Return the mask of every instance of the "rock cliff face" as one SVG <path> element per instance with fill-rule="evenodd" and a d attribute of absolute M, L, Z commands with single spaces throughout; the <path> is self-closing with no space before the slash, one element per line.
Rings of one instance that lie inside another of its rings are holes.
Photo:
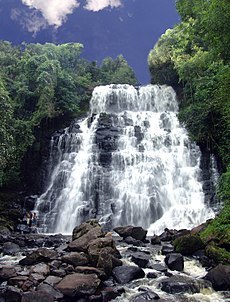
<path fill-rule="evenodd" d="M 50 141 L 52 136 L 59 135 L 62 133 L 64 127 L 68 126 L 71 122 L 71 117 L 67 115 L 57 116 L 56 118 L 43 120 L 40 125 L 35 128 L 34 132 L 35 140 L 32 146 L 28 150 L 25 155 L 23 161 L 21 165 L 21 171 L 22 177 L 23 187 L 26 188 L 27 194 L 40 194 L 44 190 L 48 176 L 48 172 L 47 167 L 49 161 L 50 147 Z"/>

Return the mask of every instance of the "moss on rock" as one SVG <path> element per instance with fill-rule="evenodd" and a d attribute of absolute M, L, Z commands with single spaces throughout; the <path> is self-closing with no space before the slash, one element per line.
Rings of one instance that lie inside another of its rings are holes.
<path fill-rule="evenodd" d="M 214 242 L 212 242 L 206 246 L 205 251 L 206 256 L 207 256 L 212 259 L 217 263 L 228 264 L 230 264 L 230 252 L 223 248 L 218 247 Z"/>
<path fill-rule="evenodd" d="M 176 238 L 173 242 L 173 244 L 175 248 L 175 251 L 184 255 L 191 255 L 196 251 L 203 248 L 204 247 L 204 243 L 203 242 L 199 236 L 191 235 L 187 235 Z"/>

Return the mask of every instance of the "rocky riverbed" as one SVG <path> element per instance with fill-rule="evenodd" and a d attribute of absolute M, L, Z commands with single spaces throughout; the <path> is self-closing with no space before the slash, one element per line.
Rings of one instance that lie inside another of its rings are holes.
<path fill-rule="evenodd" d="M 91 220 L 76 227 L 73 231 L 72 236 L 31 234 L 12 233 L 5 229 L 0 231 L 0 302 L 7 302 L 82 302 L 93 301 L 97 302 L 116 301 L 125 302 L 162 301 L 181 301 L 186 302 L 211 301 L 215 302 L 230 301 L 230 269 L 229 265 L 216 264 L 205 255 L 203 244 L 198 235 L 188 230 L 166 230 L 159 236 L 146 237 L 147 231 L 140 227 L 129 226 L 116 228 L 113 233 L 104 231 L 96 220 Z"/>

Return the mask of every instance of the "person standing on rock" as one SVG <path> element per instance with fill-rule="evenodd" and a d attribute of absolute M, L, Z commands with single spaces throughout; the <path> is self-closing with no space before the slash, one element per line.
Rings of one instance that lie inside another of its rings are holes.
<path fill-rule="evenodd" d="M 32 226 L 35 227 L 36 227 L 37 223 L 37 217 L 35 211 L 32 215 Z"/>
<path fill-rule="evenodd" d="M 29 227 L 30 225 L 31 218 L 30 220 L 30 218 L 31 216 L 29 212 L 27 212 L 26 215 L 26 223 Z"/>

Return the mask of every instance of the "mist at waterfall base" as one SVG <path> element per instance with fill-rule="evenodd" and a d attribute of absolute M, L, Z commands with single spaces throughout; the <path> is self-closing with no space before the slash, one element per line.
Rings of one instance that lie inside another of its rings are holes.
<path fill-rule="evenodd" d="M 177 117 L 178 105 L 175 92 L 171 87 L 150 85 L 136 89 L 129 85 L 110 85 L 95 87 L 91 100 L 89 117 L 71 124 L 71 126 L 54 135 L 51 140 L 50 155 L 48 167 L 50 176 L 46 191 L 38 198 L 35 210 L 38 212 L 41 232 L 58 233 L 71 233 L 74 227 L 91 218 L 97 218 L 107 231 L 116 226 L 129 225 L 141 226 L 149 230 L 149 235 L 154 233 L 159 234 L 167 227 L 173 229 L 191 228 L 214 216 L 212 209 L 205 202 L 201 179 L 200 160 L 201 153 L 198 146 L 191 142 L 185 129 L 179 122 Z"/>

